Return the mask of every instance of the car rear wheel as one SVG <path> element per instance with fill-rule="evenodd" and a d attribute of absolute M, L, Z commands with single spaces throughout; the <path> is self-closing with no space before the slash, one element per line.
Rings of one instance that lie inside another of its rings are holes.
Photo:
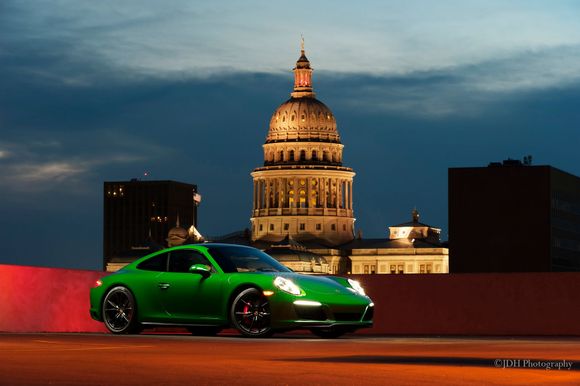
<path fill-rule="evenodd" d="M 102 308 L 103 319 L 106 327 L 114 334 L 126 334 L 135 333 L 139 331 L 136 314 L 136 303 L 133 294 L 125 287 L 121 286 L 117 286 L 108 291 L 103 301 Z"/>
<path fill-rule="evenodd" d="M 314 328 L 310 330 L 313 334 L 318 336 L 322 338 L 331 339 L 337 338 L 343 335 L 347 332 L 346 330 L 338 327 L 330 327 L 326 328 Z"/>
<path fill-rule="evenodd" d="M 233 325 L 242 335 L 249 337 L 263 337 L 270 336 L 273 332 L 271 328 L 271 317 L 269 301 L 257 288 L 248 288 L 239 293 L 234 300 L 231 307 L 230 317 Z"/>

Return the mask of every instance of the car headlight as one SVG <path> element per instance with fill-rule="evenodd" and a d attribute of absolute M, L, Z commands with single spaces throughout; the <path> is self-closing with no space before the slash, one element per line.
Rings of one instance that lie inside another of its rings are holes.
<path fill-rule="evenodd" d="M 285 292 L 298 296 L 302 294 L 301 290 L 295 283 L 288 279 L 279 276 L 277 277 L 276 277 L 274 281 L 274 285 L 279 289 Z"/>
<path fill-rule="evenodd" d="M 359 282 L 351 279 L 347 279 L 349 284 L 352 288 L 355 291 L 359 294 L 365 296 L 367 295 Z"/>

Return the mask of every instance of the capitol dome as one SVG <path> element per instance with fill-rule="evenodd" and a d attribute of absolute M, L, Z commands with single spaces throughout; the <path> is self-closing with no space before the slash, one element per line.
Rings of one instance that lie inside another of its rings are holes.
<path fill-rule="evenodd" d="M 271 117 L 268 136 L 267 135 L 266 143 L 286 141 L 316 141 L 340 143 L 340 138 L 336 126 L 336 121 L 334 116 L 330 109 L 323 103 L 313 97 L 308 97 L 305 96 L 297 98 L 293 97 L 281 104 Z"/>
<path fill-rule="evenodd" d="M 354 223 L 352 191 L 354 173 L 352 169 L 342 165 L 343 145 L 338 134 L 335 116 L 325 104 L 316 99 L 312 84 L 312 69 L 306 56 L 302 40 L 300 56 L 294 68 L 294 86 L 289 99 L 280 105 L 270 118 L 269 129 L 263 148 L 264 164 L 252 171 L 254 186 L 252 221 L 252 241 L 278 241 L 290 236 L 298 241 L 315 240 L 322 245 L 336 246 L 351 241 L 354 237 Z M 322 272 L 327 272 L 328 263 L 316 256 L 294 251 L 280 253 L 276 250 L 280 259 L 288 263 L 310 266 L 311 262 Z"/>

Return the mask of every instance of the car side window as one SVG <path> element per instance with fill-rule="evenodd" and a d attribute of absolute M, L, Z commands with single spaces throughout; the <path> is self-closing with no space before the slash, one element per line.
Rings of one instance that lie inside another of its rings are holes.
<path fill-rule="evenodd" d="M 178 250 L 170 252 L 169 265 L 169 272 L 175 272 L 188 273 L 191 266 L 195 264 L 202 264 L 207 265 L 209 269 L 215 272 L 211 264 L 205 256 L 201 253 L 197 251 L 188 249 Z"/>
<path fill-rule="evenodd" d="M 156 271 L 163 272 L 167 271 L 167 263 L 168 253 L 163 253 L 158 255 L 144 261 L 137 266 L 138 269 L 150 271 Z"/>

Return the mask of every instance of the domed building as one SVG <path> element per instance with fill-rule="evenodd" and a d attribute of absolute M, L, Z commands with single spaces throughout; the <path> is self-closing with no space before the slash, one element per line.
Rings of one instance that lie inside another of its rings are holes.
<path fill-rule="evenodd" d="M 289 237 L 299 242 L 313 240 L 328 246 L 334 246 L 346 243 L 354 239 L 353 190 L 353 170 L 342 165 L 343 149 L 333 113 L 325 104 L 316 99 L 312 84 L 312 70 L 302 42 L 301 53 L 294 69 L 294 88 L 289 100 L 280 105 L 271 117 L 269 129 L 263 149 L 264 153 L 264 165 L 253 170 L 252 174 L 254 186 L 252 223 L 252 241 L 277 242 Z"/>

